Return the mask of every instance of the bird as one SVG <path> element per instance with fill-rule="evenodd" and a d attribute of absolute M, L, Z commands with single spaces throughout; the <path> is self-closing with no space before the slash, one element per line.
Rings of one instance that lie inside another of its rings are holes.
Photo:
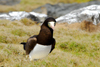
<path fill-rule="evenodd" d="M 41 59 L 46 57 L 48 54 L 52 52 L 55 47 L 56 41 L 54 37 L 53 39 L 53 32 L 55 28 L 56 22 L 56 20 L 52 17 L 48 17 L 48 19 L 47 17 L 41 26 L 41 28 L 38 35 L 34 35 L 28 38 L 27 41 L 28 42 L 21 42 L 22 45 L 23 43 L 23 47 L 26 53 L 26 55 L 30 55 L 29 56 L 30 61 L 35 60 Z"/>

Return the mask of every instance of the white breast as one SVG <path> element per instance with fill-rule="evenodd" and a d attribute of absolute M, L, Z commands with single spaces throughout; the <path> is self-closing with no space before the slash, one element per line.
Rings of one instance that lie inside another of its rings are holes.
<path fill-rule="evenodd" d="M 29 56 L 30 60 L 39 59 L 41 59 L 47 56 L 49 53 L 51 49 L 51 46 L 53 45 L 45 46 L 47 45 L 43 46 L 45 45 L 36 44 L 36 45 L 32 51 L 30 52 Z"/>

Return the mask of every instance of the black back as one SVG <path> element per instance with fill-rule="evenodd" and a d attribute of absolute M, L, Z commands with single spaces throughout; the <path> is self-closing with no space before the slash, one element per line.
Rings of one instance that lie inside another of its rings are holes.
<path fill-rule="evenodd" d="M 53 41 L 53 29 L 52 29 L 48 26 L 48 22 L 52 21 L 55 22 L 57 21 L 53 18 L 51 17 L 50 17 L 46 19 L 42 25 L 41 28 L 39 35 L 37 37 L 37 43 L 45 45 L 51 45 Z"/>

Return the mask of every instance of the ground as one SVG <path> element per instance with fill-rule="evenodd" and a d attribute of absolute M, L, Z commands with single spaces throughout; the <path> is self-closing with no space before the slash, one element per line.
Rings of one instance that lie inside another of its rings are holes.
<path fill-rule="evenodd" d="M 82 24 L 80 23 L 71 24 L 69 25 L 65 23 L 61 24 L 57 24 L 55 28 L 54 35 L 55 40 L 56 38 L 56 44 L 55 48 L 52 53 L 51 53 L 46 57 L 40 60 L 36 61 L 29 61 L 29 59 L 26 55 L 24 50 L 23 49 L 23 45 L 19 44 L 22 42 L 26 42 L 27 40 L 30 36 L 38 34 L 40 30 L 40 24 L 34 24 L 36 23 L 30 20 L 25 18 L 19 21 L 12 21 L 4 20 L 0 20 L 0 67 L 100 67 L 100 38 L 99 23 L 97 26 L 86 24 L 83 22 Z M 55 4 L 59 2 L 69 3 L 71 1 L 71 3 L 76 1 L 75 0 L 47 0 L 48 1 L 41 0 L 41 3 L 40 0 L 21 0 L 21 3 L 17 5 L 12 6 L 8 6 L 0 5 L 0 12 L 18 11 L 33 11 L 31 10 L 47 3 Z M 80 3 L 82 1 L 82 2 L 86 2 L 90 0 L 76 0 L 78 2 Z"/>
<path fill-rule="evenodd" d="M 55 40 L 56 38 L 56 46 L 52 53 L 51 53 L 46 57 L 40 60 L 34 61 L 29 61 L 29 59 L 26 55 L 24 49 L 23 51 L 23 46 L 19 43 L 22 42 L 26 42 L 27 40 L 30 36 L 38 34 L 40 30 L 40 24 L 36 24 L 32 21 L 28 19 L 24 19 L 20 21 L 12 21 L 4 20 L 0 20 L 0 66 L 3 67 L 36 67 L 100 67 L 100 33 L 99 31 L 91 32 L 84 30 L 82 30 L 80 23 L 77 23 L 69 25 L 65 23 L 61 24 L 57 24 L 55 28 L 54 35 Z M 26 23 L 27 22 L 29 23 Z"/>

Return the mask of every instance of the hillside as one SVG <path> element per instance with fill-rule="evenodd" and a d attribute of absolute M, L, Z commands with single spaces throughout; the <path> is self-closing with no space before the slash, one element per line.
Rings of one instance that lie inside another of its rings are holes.
<path fill-rule="evenodd" d="M 92 0 L 74 0 L 76 1 L 72 0 L 40 0 L 42 1 L 38 0 L 21 0 L 22 1 L 18 4 L 11 6 L 13 5 L 4 5 L 0 5 L 1 11 L 0 9 L 0 13 L 4 12 L 15 11 L 25 11 L 29 12 L 38 7 L 46 4 L 47 3 L 54 4 L 62 2 L 65 3 L 72 3 L 76 2 L 79 3 L 91 1 Z M 8 4 L 8 0 L 1 0 L 1 1 L 5 1 L 3 2 L 7 1 L 7 4 Z M 20 0 L 13 0 L 15 1 L 15 2 Z M 12 1 L 10 0 L 9 0 L 10 2 Z"/>
<path fill-rule="evenodd" d="M 6 20 L 0 20 L 0 66 L 3 67 L 36 67 L 99 67 L 100 65 L 100 46 L 100 32 L 87 32 L 80 29 L 80 25 L 78 23 L 70 25 L 66 24 L 57 24 L 54 33 L 54 38 L 56 39 L 57 43 L 56 42 L 56 47 L 52 53 L 50 54 L 45 58 L 41 60 L 35 61 L 29 61 L 29 58 L 27 57 L 26 56 L 22 45 L 20 45 L 20 42 L 24 41 L 25 43 L 27 39 L 28 38 L 33 35 L 38 33 L 40 29 L 40 24 L 34 24 L 34 22 L 28 19 L 24 19 L 20 21 L 13 21 L 13 22 Z M 28 22 L 30 23 L 25 23 Z"/>
<path fill-rule="evenodd" d="M 40 60 L 36 61 L 29 61 L 29 59 L 26 55 L 24 50 L 23 49 L 23 45 L 19 44 L 23 41 L 24 42 L 28 41 L 27 40 L 30 36 L 38 34 L 40 30 L 40 22 L 38 25 L 37 23 L 29 19 L 25 18 L 24 19 L 12 21 L 6 20 L 0 20 L 0 67 L 100 67 L 100 24 L 96 25 L 94 25 L 89 22 L 84 21 L 81 23 L 72 23 L 74 24 L 61 23 L 56 25 L 54 33 L 54 37 L 56 40 L 56 44 L 55 48 L 52 53 L 51 53 L 46 57 Z M 21 3 L 13 6 L 0 5 L 1 11 L 0 9 L 0 13 L 4 12 L 15 11 L 25 11 L 29 12 L 33 9 L 45 4 L 48 3 L 54 4 L 59 2 L 72 3 L 75 1 L 73 0 L 50 0 L 44 1 L 46 0 L 41 0 L 41 3 L 40 0 L 21 0 Z M 90 1 L 88 0 L 76 0 L 76 2 L 80 3 L 84 1 L 85 2 Z"/>

